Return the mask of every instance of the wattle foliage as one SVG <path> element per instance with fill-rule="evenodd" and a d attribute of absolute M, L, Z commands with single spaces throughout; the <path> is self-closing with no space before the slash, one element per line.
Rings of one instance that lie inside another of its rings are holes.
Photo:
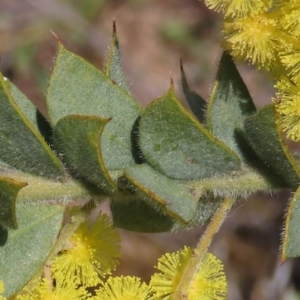
<path fill-rule="evenodd" d="M 144 111 L 131 96 L 122 72 L 118 40 L 114 31 L 111 47 L 104 72 L 98 70 L 80 57 L 69 51 L 58 41 L 58 52 L 47 94 L 47 103 L 49 123 L 43 120 L 32 104 L 15 86 L 1 75 L 0 82 L 0 225 L 0 277 L 5 283 L 5 296 L 12 295 L 22 288 L 41 268 L 53 249 L 62 226 L 64 211 L 79 199 L 84 199 L 93 205 L 109 197 L 114 224 L 125 229 L 144 232 L 160 232 L 187 228 L 206 223 L 212 216 L 224 197 L 245 197 L 254 192 L 282 188 L 295 189 L 298 185 L 300 174 L 298 162 L 289 152 L 281 136 L 281 130 L 277 125 L 273 105 L 269 105 L 257 113 L 249 93 L 229 54 L 222 55 L 216 80 L 208 103 L 189 88 L 182 67 L 182 85 L 184 93 L 193 113 L 187 111 L 176 97 L 172 83 L 166 94 L 154 100 Z M 297 233 L 299 196 L 297 190 L 288 213 L 283 251 L 285 257 L 300 256 L 300 237 Z M 44 130 L 44 125 L 50 126 L 51 130 Z"/>

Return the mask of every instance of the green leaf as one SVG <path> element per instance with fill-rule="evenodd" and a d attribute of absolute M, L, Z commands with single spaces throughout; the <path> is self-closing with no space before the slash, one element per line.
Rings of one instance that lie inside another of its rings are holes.
<path fill-rule="evenodd" d="M 50 137 L 52 133 L 52 129 L 49 123 L 46 119 L 42 114 L 24 94 L 17 88 L 14 84 L 7 80 L 6 83 L 9 90 L 13 98 L 23 113 L 34 127 L 35 127 L 36 130 L 40 132 L 40 133 L 48 144 L 51 144 Z"/>
<path fill-rule="evenodd" d="M 167 177 L 162 175 L 147 164 L 141 164 L 128 167 L 124 170 L 124 176 L 132 186 L 136 194 L 142 199 L 148 200 L 153 203 L 153 206 L 160 210 L 164 211 L 179 222 L 187 224 L 191 221 L 195 213 L 197 203 L 197 199 L 193 198 L 186 188 L 177 181 L 172 180 Z"/>
<path fill-rule="evenodd" d="M 266 166 L 281 183 L 281 187 L 296 187 L 299 185 L 300 171 L 295 159 L 293 158 L 283 140 L 280 129 L 276 123 L 275 114 L 275 105 L 268 105 L 263 108 L 254 116 L 248 117 L 245 122 L 245 131 L 247 139 L 258 157 L 263 161 Z"/>
<path fill-rule="evenodd" d="M 153 206 L 153 203 L 149 203 L 149 201 L 139 198 L 134 194 L 126 196 L 128 197 L 123 196 L 119 198 L 113 198 L 110 205 L 114 226 L 128 230 L 137 232 L 150 233 L 155 233 L 162 232 L 171 231 L 174 226 L 175 220 L 171 216 L 167 215 L 161 210 L 157 210 L 157 208 Z"/>
<path fill-rule="evenodd" d="M 10 92 L 11 89 L 20 103 L 24 100 L 19 92 L 9 83 L 9 87 L 2 76 L 0 76 L 0 118 L 1 122 L 0 133 L 0 159 L 11 166 L 23 171 L 43 176 L 56 178 L 63 175 L 63 167 L 61 163 L 46 143 L 36 128 L 22 112 L 13 98 Z M 32 117 L 29 104 L 27 108 L 22 104 L 21 108 L 25 110 L 30 118 Z"/>
<path fill-rule="evenodd" d="M 115 225 L 124 229 L 143 232 L 155 232 L 172 231 L 185 228 L 190 228 L 204 224 L 209 220 L 216 210 L 223 198 L 244 198 L 258 191 L 270 192 L 272 188 L 279 188 L 259 173 L 254 169 L 245 169 L 234 172 L 229 175 L 207 178 L 199 180 L 187 181 L 179 181 L 170 179 L 157 172 L 147 165 L 137 165 L 126 168 L 124 174 L 125 177 L 118 181 L 120 189 L 123 189 L 121 195 L 117 194 L 112 196 L 111 208 Z M 191 213 L 192 219 L 188 221 L 188 214 L 184 222 L 181 216 L 176 215 L 177 212 L 185 213 Z M 171 203 L 171 205 L 165 205 L 166 202 Z"/>
<path fill-rule="evenodd" d="M 81 58 L 67 50 L 59 43 L 59 50 L 54 69 L 51 78 L 47 98 L 47 104 L 49 111 L 49 115 L 53 125 L 57 124 L 58 120 L 68 115 L 92 115 L 104 118 L 112 118 L 111 122 L 106 126 L 101 137 L 101 150 L 106 167 L 110 170 L 114 170 L 121 169 L 133 163 L 134 159 L 132 154 L 131 137 L 131 133 L 134 122 L 141 112 L 141 108 L 133 99 L 105 75 Z"/>
<path fill-rule="evenodd" d="M 0 237 L 1 244 L 0 249 L 0 277 L 3 281 L 5 287 L 4 296 L 9 297 L 17 292 L 32 279 L 32 278 L 42 267 L 54 246 L 62 224 L 63 216 L 63 208 L 59 206 L 34 205 L 28 204 L 17 204 L 17 217 L 19 224 L 19 230 L 0 230 Z"/>
<path fill-rule="evenodd" d="M 140 146 L 143 153 L 148 162 L 156 169 L 165 175 L 171 178 L 188 180 L 212 176 L 231 172 L 240 168 L 240 162 L 238 157 L 228 147 L 218 140 L 205 129 L 203 125 L 198 122 L 195 117 L 188 113 L 176 98 L 174 93 L 172 85 L 168 93 L 150 104 L 142 115 L 140 123 Z"/>
<path fill-rule="evenodd" d="M 300 257 L 300 237 L 299 233 L 300 211 L 300 186 L 292 197 L 287 213 L 286 218 L 284 229 L 283 240 L 281 259 L 281 261 L 285 261 L 286 258 Z"/>
<path fill-rule="evenodd" d="M 105 73 L 109 78 L 130 95 L 131 95 L 130 90 L 126 82 L 125 76 L 124 76 L 122 67 L 121 54 L 119 43 L 117 35 L 116 26 L 115 21 L 113 21 L 113 34 L 109 52 L 106 59 L 106 64 Z"/>
<path fill-rule="evenodd" d="M 13 99 L 26 117 L 35 128 L 38 132 L 40 130 L 39 129 L 37 125 L 36 114 L 36 108 L 32 102 L 11 82 L 9 80 L 5 80 L 5 82 L 10 93 Z"/>
<path fill-rule="evenodd" d="M 221 59 L 215 83 L 209 100 L 207 112 L 207 121 L 209 129 L 216 137 L 232 149 L 240 158 L 245 160 L 244 154 L 241 148 L 241 143 L 244 143 L 238 138 L 240 137 L 239 133 L 244 131 L 244 121 L 249 116 L 255 114 L 256 110 L 253 102 L 248 90 L 241 77 L 230 55 L 226 52 L 224 52 Z"/>
<path fill-rule="evenodd" d="M 63 159 L 67 166 L 73 173 L 78 174 L 77 177 L 83 179 L 89 183 L 111 194 L 117 187 L 110 177 L 104 163 L 100 148 L 100 138 L 105 126 L 110 120 L 92 116 L 70 115 L 59 120 L 54 129 L 54 137 L 53 142 L 55 147 L 59 150 L 62 155 Z"/>
<path fill-rule="evenodd" d="M 0 176 L 0 192 L 1 190 L 0 197 L 0 223 L 3 227 L 8 228 L 6 227 L 12 228 L 17 230 L 18 226 L 15 213 L 16 209 L 16 203 L 17 195 L 21 188 L 25 187 L 28 184 L 25 182 L 19 182 L 12 179 Z"/>
<path fill-rule="evenodd" d="M 183 66 L 182 61 L 180 61 L 181 77 L 181 84 L 184 95 L 189 105 L 189 106 L 196 117 L 202 124 L 206 124 L 206 110 L 207 104 L 205 100 L 199 95 L 195 92 L 190 90 L 184 70 Z"/>

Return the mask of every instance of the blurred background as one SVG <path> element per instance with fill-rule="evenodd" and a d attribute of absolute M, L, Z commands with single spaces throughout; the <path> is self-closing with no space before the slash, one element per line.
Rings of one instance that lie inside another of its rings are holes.
<path fill-rule="evenodd" d="M 220 31 L 221 23 L 221 16 L 207 9 L 203 3 L 196 0 L 24 0 L 0 0 L 0 38 L 1 72 L 18 86 L 36 105 L 45 114 L 44 100 L 49 78 L 56 54 L 56 40 L 50 30 L 56 33 L 67 48 L 80 55 L 99 68 L 103 67 L 103 59 L 108 50 L 112 32 L 112 23 L 115 18 L 122 53 L 124 70 L 134 98 L 144 106 L 167 91 L 171 75 L 175 81 L 178 98 L 183 99 L 179 84 L 180 76 L 179 60 L 182 59 L 191 88 L 204 98 L 208 98 L 221 53 L 222 35 Z M 210 249 L 224 262 L 229 285 L 229 300 L 273 300 L 282 299 L 293 300 L 300 299 L 298 291 L 300 283 L 299 262 L 295 260 L 289 260 L 279 265 L 279 247 L 284 215 L 289 195 L 288 191 L 283 191 L 275 195 L 256 195 L 247 200 L 241 199 L 232 210 Z M 153 234 L 141 234 L 120 230 L 123 238 L 122 245 L 122 260 L 115 274 L 133 275 L 141 277 L 148 282 L 159 257 L 166 252 L 176 251 L 186 245 L 195 247 L 205 227 L 200 227 L 184 232 Z M 250 66 L 238 64 L 238 67 L 258 108 L 269 102 L 274 94 L 273 85 L 266 74 L 259 73 Z"/>

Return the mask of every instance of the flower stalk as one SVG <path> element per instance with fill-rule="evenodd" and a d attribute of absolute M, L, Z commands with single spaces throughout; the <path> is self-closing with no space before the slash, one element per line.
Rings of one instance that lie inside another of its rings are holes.
<path fill-rule="evenodd" d="M 206 229 L 196 248 L 194 250 L 191 258 L 179 283 L 176 291 L 174 294 L 173 300 L 178 300 L 183 299 L 187 296 L 194 279 L 199 271 L 206 255 L 213 238 L 219 230 L 224 220 L 232 206 L 235 201 L 235 198 L 225 198 L 216 212 Z"/>

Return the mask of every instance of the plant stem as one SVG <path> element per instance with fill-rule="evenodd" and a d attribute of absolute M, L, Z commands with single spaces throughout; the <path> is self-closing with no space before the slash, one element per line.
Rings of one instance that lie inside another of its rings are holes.
<path fill-rule="evenodd" d="M 197 246 L 194 250 L 193 255 L 181 279 L 173 298 L 175 300 L 187 299 L 187 293 L 195 275 L 198 271 L 203 259 L 204 258 L 211 243 L 213 238 L 218 231 L 224 220 L 228 212 L 232 206 L 235 201 L 235 198 L 225 198 L 220 205 L 210 222 L 200 240 Z"/>

